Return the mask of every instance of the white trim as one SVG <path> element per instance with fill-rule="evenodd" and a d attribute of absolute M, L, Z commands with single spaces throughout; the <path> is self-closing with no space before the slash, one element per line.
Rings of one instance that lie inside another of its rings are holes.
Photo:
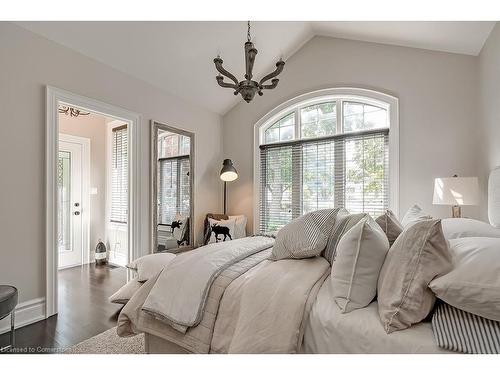
<path fill-rule="evenodd" d="M 254 181 L 253 195 L 254 203 L 253 221 L 254 233 L 258 232 L 259 224 L 260 174 L 260 163 L 258 149 L 259 145 L 263 144 L 263 140 L 265 129 L 282 117 L 291 112 L 309 105 L 326 101 L 339 99 L 348 100 L 361 100 L 366 103 L 371 103 L 377 106 L 385 108 L 389 113 L 390 128 L 389 135 L 389 172 L 390 188 L 389 207 L 396 215 L 400 216 L 399 211 L 399 101 L 397 97 L 380 92 L 368 89 L 347 87 L 340 87 L 313 91 L 295 97 L 284 102 L 270 111 L 254 124 L 254 143 L 253 147 L 254 159 L 254 171 L 253 175 Z"/>
<path fill-rule="evenodd" d="M 64 133 L 59 133 L 59 141 L 78 144 L 82 146 L 82 174 L 81 178 L 82 184 L 81 211 L 82 219 L 82 264 L 88 264 L 90 261 L 90 220 L 91 216 L 90 193 L 90 184 L 91 176 L 90 178 L 91 148 L 91 141 L 89 138 L 66 134 Z"/>
<path fill-rule="evenodd" d="M 142 245 L 141 230 L 141 213 L 140 164 L 140 153 L 141 141 L 140 130 L 141 118 L 139 114 L 93 99 L 66 91 L 55 87 L 46 86 L 46 144 L 45 148 L 46 154 L 46 307 L 45 318 L 57 313 L 57 182 L 57 158 L 59 125 L 58 120 L 58 103 L 73 105 L 91 112 L 122 120 L 128 124 L 129 154 L 129 228 L 128 232 L 129 242 L 128 256 L 130 260 L 140 257 Z"/>
<path fill-rule="evenodd" d="M 15 328 L 17 329 L 22 327 L 45 319 L 45 313 L 46 309 L 45 302 L 45 298 L 42 297 L 23 302 L 18 304 L 15 309 Z M 10 314 L 9 316 L 0 321 L 0 334 L 10 331 Z"/>

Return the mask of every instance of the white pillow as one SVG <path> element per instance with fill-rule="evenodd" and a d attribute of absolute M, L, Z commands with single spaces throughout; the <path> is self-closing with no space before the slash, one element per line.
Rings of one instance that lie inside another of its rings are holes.
<path fill-rule="evenodd" d="M 126 267 L 136 271 L 138 275 L 138 281 L 142 282 L 154 277 L 164 269 L 176 256 L 176 255 L 172 253 L 165 252 L 163 253 L 150 254 L 139 258 L 129 263 Z"/>
<path fill-rule="evenodd" d="M 500 238 L 472 237 L 453 239 L 449 241 L 453 265 L 452 271 L 431 281 L 430 287 L 437 297 L 456 308 L 493 320 L 500 321 Z"/>
<path fill-rule="evenodd" d="M 123 286 L 108 299 L 110 303 L 126 304 L 139 289 L 143 284 L 142 282 L 139 282 L 137 278 L 133 279 Z"/>
<path fill-rule="evenodd" d="M 231 240 L 235 238 L 235 227 L 236 221 L 235 219 L 221 220 L 217 220 L 210 218 L 209 219 L 211 229 L 211 233 L 209 243 L 222 242 Z"/>
<path fill-rule="evenodd" d="M 235 219 L 234 235 L 234 239 L 237 239 L 246 237 L 246 231 L 247 217 L 244 215 L 235 215 L 233 216 L 229 216 L 229 219 Z"/>
<path fill-rule="evenodd" d="M 357 309 L 365 307 L 371 303 L 376 295 L 378 277 L 389 248 L 389 243 L 387 237 L 381 228 L 371 217 L 367 216 L 346 232 L 341 238 L 337 246 L 336 255 L 331 271 L 331 281 L 334 300 L 344 314 Z"/>
<path fill-rule="evenodd" d="M 405 228 L 410 225 L 420 220 L 432 219 L 432 216 L 423 211 L 419 206 L 415 204 L 411 207 L 408 210 L 401 221 L 401 225 Z"/>
<path fill-rule="evenodd" d="M 448 218 L 441 221 L 444 235 L 446 239 L 452 239 L 468 237 L 481 237 L 500 238 L 500 229 L 496 228 L 485 222 L 468 218 Z"/>

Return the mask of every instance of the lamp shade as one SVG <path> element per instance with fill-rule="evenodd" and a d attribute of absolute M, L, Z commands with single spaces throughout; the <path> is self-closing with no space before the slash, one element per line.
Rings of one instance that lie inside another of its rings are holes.
<path fill-rule="evenodd" d="M 236 180 L 238 178 L 238 174 L 231 160 L 226 158 L 223 162 L 223 166 L 220 172 L 220 179 L 227 182 Z"/>
<path fill-rule="evenodd" d="M 478 205 L 479 197 L 478 177 L 448 177 L 446 178 L 435 178 L 433 200 L 433 204 L 440 205 L 450 205 L 454 206 L 473 205 Z"/>

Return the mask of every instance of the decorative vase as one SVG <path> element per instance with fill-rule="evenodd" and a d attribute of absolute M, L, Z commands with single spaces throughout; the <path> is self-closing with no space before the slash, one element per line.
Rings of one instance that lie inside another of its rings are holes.
<path fill-rule="evenodd" d="M 107 264 L 107 250 L 105 245 L 100 239 L 95 249 L 95 264 L 98 265 L 103 265 Z"/>

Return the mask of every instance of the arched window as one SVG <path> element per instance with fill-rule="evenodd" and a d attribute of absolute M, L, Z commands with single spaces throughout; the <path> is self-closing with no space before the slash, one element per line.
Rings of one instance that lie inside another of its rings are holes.
<path fill-rule="evenodd" d="M 256 124 L 256 148 L 255 179 L 258 205 L 255 214 L 255 228 L 264 232 L 277 230 L 294 218 L 311 211 L 336 207 L 344 207 L 352 213 L 367 212 L 374 216 L 391 207 L 397 214 L 398 170 L 397 98 L 370 90 L 358 89 L 329 89 L 301 96 L 278 107 Z"/>

